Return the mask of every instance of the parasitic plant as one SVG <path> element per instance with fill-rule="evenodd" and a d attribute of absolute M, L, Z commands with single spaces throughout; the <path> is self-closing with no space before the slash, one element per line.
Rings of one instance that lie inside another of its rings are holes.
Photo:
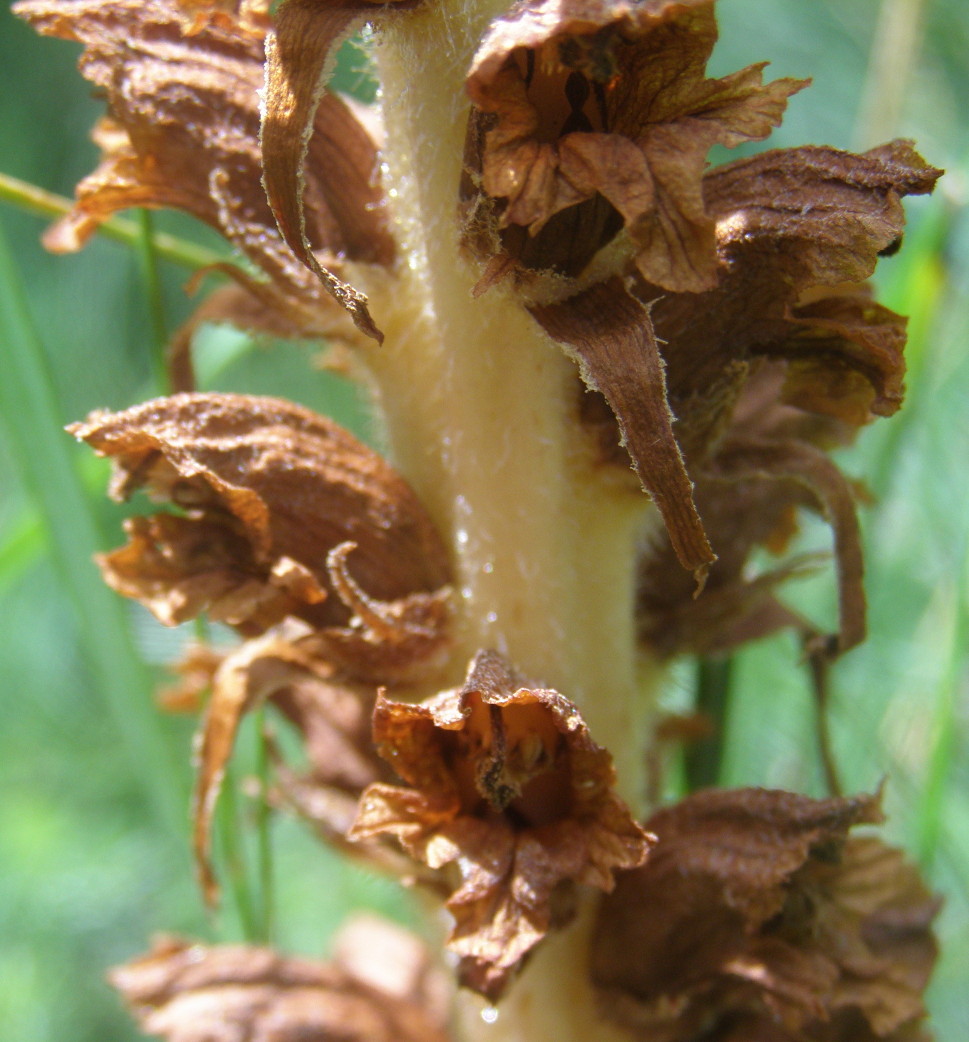
<path fill-rule="evenodd" d="M 77 250 L 113 212 L 130 206 L 180 208 L 219 230 L 240 255 L 170 351 L 172 395 L 119 412 L 95 412 L 71 431 L 114 464 L 113 496 L 144 489 L 171 509 L 127 522 L 128 544 L 99 560 L 107 583 L 172 625 L 203 615 L 232 627 L 242 640 L 231 650 L 195 649 L 181 666 L 187 689 L 210 691 L 199 734 L 193 843 L 207 900 L 219 896 L 208 845 L 211 818 L 242 715 L 267 702 L 301 733 L 308 765 L 299 772 L 276 754 L 275 795 L 339 849 L 422 890 L 441 933 L 442 959 L 383 926 L 356 927 L 330 965 L 285 957 L 265 948 L 204 947 L 170 939 L 112 976 L 146 1029 L 174 1040 L 431 1039 L 777 1042 L 920 1038 L 936 902 L 898 852 L 850 828 L 881 821 L 879 794 L 819 800 L 772 790 L 698 791 L 672 806 L 654 807 L 647 776 L 663 670 L 678 653 L 716 654 L 785 626 L 797 629 L 816 675 L 865 637 L 863 566 L 853 486 L 827 455 L 903 400 L 905 320 L 875 302 L 865 280 L 902 238 L 902 196 L 930 192 L 939 175 L 903 140 L 857 155 L 822 146 L 765 151 L 709 168 L 709 149 L 764 140 L 806 80 L 763 81 L 763 64 L 715 79 L 704 71 L 717 36 L 713 0 L 403 0 L 383 5 L 351 0 L 65 0 L 20 0 L 15 9 L 40 31 L 83 42 L 82 71 L 107 97 L 99 167 L 79 185 L 74 209 L 46 234 L 52 250 Z M 280 400 L 194 391 L 191 329 L 208 319 L 338 345 L 372 393 L 386 459 L 325 418 Z M 783 555 L 803 510 L 821 515 L 832 528 L 839 617 L 830 634 L 817 632 L 778 596 L 780 584 L 809 563 L 789 555 L 773 568 L 751 568 L 758 549 Z M 382 97 L 372 109 L 325 89 L 336 46 L 364 26 Z"/>

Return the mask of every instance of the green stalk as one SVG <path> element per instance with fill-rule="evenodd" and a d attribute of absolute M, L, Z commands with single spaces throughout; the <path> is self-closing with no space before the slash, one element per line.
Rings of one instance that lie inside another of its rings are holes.
<path fill-rule="evenodd" d="M 0 172 L 0 199 L 11 204 L 24 211 L 48 218 L 60 218 L 74 209 L 74 201 Z M 194 243 L 166 233 L 152 232 L 153 247 L 159 258 L 193 269 L 206 267 L 226 261 L 226 256 Z M 113 216 L 103 221 L 98 227 L 98 233 L 132 248 L 138 249 L 143 233 L 142 227 L 136 222 Z"/>
<path fill-rule="evenodd" d="M 268 799 L 270 775 L 269 741 L 266 731 L 265 706 L 261 706 L 255 714 L 256 740 L 256 769 L 259 786 L 258 800 L 256 806 L 256 832 L 260 919 L 257 925 L 258 932 L 256 938 L 261 943 L 270 944 L 274 933 L 274 866 L 271 830 L 272 814 Z"/>
<path fill-rule="evenodd" d="M 684 765 L 688 792 L 719 784 L 722 766 L 726 715 L 728 710 L 733 659 L 729 657 L 700 657 L 697 662 L 695 711 L 708 719 L 712 727 L 710 736 L 689 744 L 684 751 Z"/>
<path fill-rule="evenodd" d="M 3 424 L 19 473 L 42 518 L 53 559 L 69 600 L 73 603 L 82 646 L 117 732 L 131 755 L 132 767 L 143 787 L 145 801 L 164 824 L 180 837 L 184 832 L 187 802 L 187 778 L 152 704 L 153 676 L 138 654 L 124 603 L 104 585 L 91 557 L 104 545 L 70 453 L 70 439 L 63 433 L 47 354 L 30 316 L 19 274 L 0 226 L 0 408 Z"/>
<path fill-rule="evenodd" d="M 947 644 L 948 652 L 945 671 L 937 689 L 931 730 L 932 738 L 925 777 L 920 788 L 921 796 L 918 807 L 916 849 L 920 863 L 927 871 L 936 859 L 944 830 L 945 798 L 956 754 L 958 737 L 957 702 L 964 675 L 964 667 L 969 629 L 969 612 L 967 606 L 969 575 L 969 553 L 964 548 L 962 563 L 958 573 L 957 586 L 951 593 L 951 630 Z"/>
<path fill-rule="evenodd" d="M 170 389 L 165 360 L 165 353 L 169 338 L 164 296 L 159 266 L 159 256 L 151 211 L 142 209 L 137 211 L 139 231 L 137 256 L 148 305 L 148 310 L 153 336 L 153 342 L 149 353 L 155 393 L 159 395 L 168 393 Z"/>

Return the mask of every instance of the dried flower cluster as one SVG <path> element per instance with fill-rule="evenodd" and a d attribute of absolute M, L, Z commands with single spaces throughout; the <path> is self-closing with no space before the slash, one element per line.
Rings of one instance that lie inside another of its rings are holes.
<path fill-rule="evenodd" d="M 190 650 L 173 703 L 206 704 L 199 737 L 194 844 L 205 895 L 217 898 L 208 827 L 242 715 L 268 700 L 302 735 L 307 765 L 298 772 L 275 754 L 278 800 L 306 817 L 327 841 L 444 899 L 459 982 L 493 1002 L 531 986 L 549 933 L 578 937 L 572 972 L 625 1037 L 674 1041 L 917 1040 L 934 948 L 929 929 L 937 905 L 897 852 L 847 829 L 880 820 L 877 797 L 822 800 L 762 790 L 699 793 L 637 824 L 638 781 L 618 776 L 609 750 L 638 741 L 621 723 L 601 739 L 586 720 L 628 720 L 629 684 L 636 658 L 718 652 L 789 625 L 810 637 L 812 654 L 832 658 L 865 637 L 862 558 L 852 485 L 825 454 L 903 400 L 905 320 L 874 302 L 865 279 L 902 238 L 902 195 L 930 192 L 939 175 L 903 140 L 857 155 L 819 146 L 767 152 L 707 169 L 709 148 L 765 139 L 804 80 L 763 81 L 763 64 L 714 80 L 704 72 L 717 35 L 712 0 L 518 0 L 499 18 L 448 10 L 450 0 L 283 0 L 272 13 L 267 0 L 20 0 L 15 9 L 42 32 L 82 41 L 81 72 L 107 95 L 108 114 L 95 131 L 103 161 L 79 186 L 74 211 L 46 234 L 52 250 L 78 249 L 112 212 L 129 206 L 178 207 L 216 228 L 242 256 L 172 346 L 172 396 L 73 425 L 71 432 L 114 463 L 113 495 L 124 500 L 141 488 L 170 509 L 127 522 L 128 544 L 99 559 L 106 581 L 172 626 L 203 613 L 234 628 L 242 640 L 232 651 Z M 418 950 L 367 975 L 349 955 L 325 966 L 253 948 L 207 948 L 169 939 L 113 976 L 145 1029 L 173 1039 L 442 1039 L 463 1033 L 447 1015 L 449 997 Z M 451 425 L 438 441 L 400 452 L 402 472 L 332 422 L 285 401 L 193 390 L 190 334 L 203 321 L 348 344 L 383 398 L 392 446 L 438 410 Z M 775 597 L 778 584 L 805 564 L 794 558 L 752 575 L 753 550 L 784 551 L 802 508 L 821 514 L 833 528 L 840 611 L 835 634 L 825 640 Z M 334 46 L 365 22 L 375 26 L 377 61 L 424 78 L 459 67 L 453 126 L 420 126 L 436 84 L 420 82 L 376 110 L 322 89 Z M 626 585 L 615 593 L 615 625 L 588 618 L 577 560 L 533 561 L 543 527 L 560 527 L 584 561 L 617 561 Z M 593 631 L 583 676 L 544 676 L 550 661 L 534 634 L 575 641 Z M 512 356 L 556 394 L 507 409 L 501 372 Z M 508 416 L 494 459 L 460 455 L 484 415 Z M 501 531 L 466 510 L 462 481 L 485 485 L 490 510 L 517 519 Z M 635 539 L 592 538 L 578 512 L 591 516 L 632 520 Z M 598 902 L 589 977 L 582 909 Z M 481 602 L 477 581 L 501 584 L 501 613 Z M 560 446 L 561 474 L 535 462 L 553 441 Z M 425 360 L 443 344 L 437 373 Z"/>

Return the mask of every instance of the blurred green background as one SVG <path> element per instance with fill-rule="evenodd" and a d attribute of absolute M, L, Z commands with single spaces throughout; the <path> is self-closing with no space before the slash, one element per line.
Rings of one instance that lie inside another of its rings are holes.
<path fill-rule="evenodd" d="M 104 969 L 143 950 L 155 930 L 179 931 L 216 939 L 241 937 L 245 926 L 231 895 L 218 919 L 206 919 L 193 883 L 186 836 L 191 721 L 156 713 L 149 691 L 184 638 L 103 590 L 89 556 L 93 546 L 117 546 L 122 510 L 102 497 L 107 469 L 58 430 L 96 407 L 122 407 L 152 395 L 150 282 L 135 250 L 98 238 L 79 256 L 52 258 L 38 244 L 44 221 L 0 203 L 6 250 L 0 250 L 0 408 L 0 1019 L 5 1037 L 23 1042 L 127 1040 L 140 1037 L 103 980 Z M 722 39 L 711 70 L 718 75 L 769 57 L 773 75 L 813 76 L 815 86 L 794 98 L 773 146 L 812 142 L 861 149 L 893 136 L 915 137 L 925 157 L 949 171 L 935 197 L 910 201 L 905 249 L 880 265 L 880 300 L 910 317 L 908 403 L 901 415 L 873 426 L 841 460 L 848 473 L 864 477 L 873 497 L 864 511 L 871 606 L 869 642 L 838 665 L 833 679 L 832 742 L 848 790 L 871 789 L 887 776 L 888 835 L 915 855 L 947 902 L 938 925 L 944 952 L 929 996 L 934 1025 L 943 1042 L 963 1039 L 969 960 L 969 714 L 967 644 L 969 516 L 969 226 L 963 206 L 969 186 L 969 11 L 964 0 L 721 0 Z M 97 160 L 87 132 L 102 109 L 74 68 L 78 47 L 36 37 L 4 8 L 0 20 L 0 170 L 67 196 Z M 780 637 L 746 649 L 733 663 L 723 781 L 729 785 L 760 784 L 822 794 L 812 696 L 793 639 Z M 340 863 L 291 821 L 273 821 L 275 941 L 290 949 L 319 954 L 347 908 L 368 905 L 407 920 L 410 912 L 389 884 Z M 255 345 L 233 333 L 207 331 L 199 352 L 202 387 L 285 395 L 362 430 L 365 416 L 351 389 L 324 373 L 307 380 L 315 348 L 296 344 Z M 820 622 L 833 617 L 832 577 L 825 574 L 788 589 L 787 599 Z M 189 314 L 184 270 L 162 261 L 157 283 L 169 329 Z M 666 699 L 672 709 L 689 705 L 697 667 L 685 661 L 673 673 Z M 220 249 L 214 237 L 178 218 L 158 214 L 155 226 Z M 256 855 L 252 805 L 242 796 L 235 809 L 251 870 Z M 251 727 L 243 742 L 240 776 L 254 768 L 257 742 Z M 803 546 L 828 547 L 824 526 L 808 524 Z"/>

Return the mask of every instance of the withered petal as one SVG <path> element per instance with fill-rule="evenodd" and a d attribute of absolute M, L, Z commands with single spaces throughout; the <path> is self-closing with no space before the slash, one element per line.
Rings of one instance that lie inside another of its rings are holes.
<path fill-rule="evenodd" d="M 868 293 L 856 292 L 835 294 L 796 306 L 789 311 L 790 336 L 772 352 L 789 360 L 782 396 L 784 401 L 806 411 L 836 417 L 855 427 L 861 427 L 874 417 L 892 415 L 901 405 L 904 393 L 906 319 L 873 301 Z"/>
<path fill-rule="evenodd" d="M 769 151 L 712 169 L 703 180 L 705 206 L 717 223 L 719 250 L 733 258 L 747 251 L 769 251 L 775 258 L 779 250 L 783 255 L 782 271 L 765 266 L 762 273 L 776 283 L 783 277 L 792 287 L 864 282 L 874 270 L 879 254 L 899 237 L 904 223 L 901 196 L 930 193 L 942 172 L 926 163 L 908 141 L 898 140 L 859 155 L 817 145 Z"/>
<path fill-rule="evenodd" d="M 425 678 L 443 664 L 448 645 L 451 592 L 448 586 L 431 593 L 414 593 L 393 601 L 380 601 L 370 597 L 356 582 L 347 569 L 347 558 L 358 546 L 347 541 L 329 552 L 327 566 L 333 590 L 353 613 L 350 623 L 347 627 L 328 627 L 319 634 L 327 649 L 326 658 L 355 679 L 382 684 L 410 683 Z"/>
<path fill-rule="evenodd" d="M 187 517 L 154 522 L 165 531 L 144 533 L 143 543 L 172 529 L 190 536 L 202 525 L 211 539 L 199 543 L 200 565 L 190 552 L 173 554 L 159 538 L 159 552 L 146 558 L 147 579 L 158 584 L 196 581 L 197 572 L 212 573 L 212 557 L 221 565 L 220 580 L 235 566 L 238 585 L 270 586 L 289 595 L 274 618 L 232 619 L 233 623 L 257 632 L 288 614 L 299 614 L 316 625 L 345 624 L 348 613 L 338 598 L 320 596 L 330 586 L 325 557 L 332 548 L 350 540 L 359 546 L 354 566 L 359 583 L 372 597 L 389 601 L 442 587 L 447 575 L 445 552 L 433 526 L 411 489 L 381 458 L 333 422 L 285 401 L 238 394 L 178 394 L 117 413 L 95 412 L 83 423 L 70 426 L 71 433 L 114 461 L 113 496 L 125 498 L 142 485 L 186 510 Z M 171 574 L 158 574 L 157 558 L 176 565 Z M 125 549 L 125 562 L 137 577 L 138 564 Z M 269 598 L 255 599 L 262 609 Z"/>
<path fill-rule="evenodd" d="M 255 566 L 247 541 L 217 522 L 165 514 L 127 519 L 124 523 L 128 544 L 110 553 L 95 555 L 104 580 L 114 591 L 143 603 L 163 625 L 176 626 L 205 612 L 211 619 L 247 630 L 263 630 L 288 614 L 321 612 L 328 593 L 307 568 L 288 558 L 282 558 L 269 570 Z"/>
<path fill-rule="evenodd" d="M 733 791 L 705 790 L 655 814 L 646 824 L 659 838 L 648 864 L 619 876 L 616 889 L 602 901 L 592 947 L 592 979 L 609 997 L 609 1007 L 628 1023 L 656 1027 L 656 1037 L 685 1042 L 742 1012 L 767 1015 L 793 1029 L 827 1017 L 841 972 L 831 948 L 837 941 L 835 933 L 818 940 L 815 930 L 824 931 L 825 915 L 817 906 L 825 901 L 811 875 L 838 864 L 849 827 L 881 821 L 879 795 L 842 799 L 815 800 L 789 793 L 750 789 Z M 839 924 L 840 933 L 854 928 Z"/>
<path fill-rule="evenodd" d="M 701 588 L 708 568 L 716 558 L 709 544 L 693 499 L 693 488 L 673 431 L 673 419 L 667 399 L 664 369 L 648 309 L 627 293 L 619 279 L 611 279 L 558 304 L 531 307 L 532 313 L 549 335 L 576 357 L 586 384 L 604 394 L 619 423 L 624 443 L 641 482 L 658 507 L 681 565 L 693 572 Z"/>
<path fill-rule="evenodd" d="M 340 1039 L 349 1042 L 448 1042 L 438 999 L 429 994 L 399 994 L 400 969 L 389 965 L 391 988 L 385 987 L 370 978 L 362 979 L 344 966 L 282 955 L 270 949 L 238 945 L 205 946 L 169 937 L 158 939 L 151 953 L 113 970 L 109 978 L 131 1008 L 143 1030 L 172 1042 L 234 1042 L 243 1037 L 264 1042 L 304 1042 L 308 1039 Z"/>

